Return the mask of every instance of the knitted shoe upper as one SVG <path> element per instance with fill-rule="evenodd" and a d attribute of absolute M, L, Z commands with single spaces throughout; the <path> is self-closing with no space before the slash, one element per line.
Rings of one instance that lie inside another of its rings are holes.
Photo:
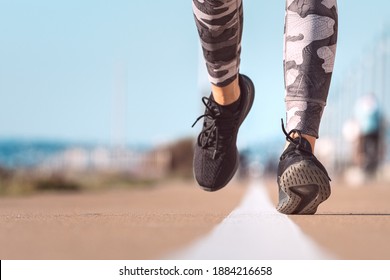
<path fill-rule="evenodd" d="M 238 166 L 238 153 L 236 145 L 237 135 L 240 126 L 248 113 L 253 102 L 254 92 L 253 85 L 249 78 L 240 76 L 240 86 L 241 90 L 240 103 L 236 112 L 231 112 L 215 102 L 212 97 L 203 97 L 202 100 L 206 108 L 205 113 L 196 120 L 193 126 L 202 118 L 204 119 L 202 130 L 197 139 L 194 152 L 194 171 L 195 177 L 198 182 L 205 190 L 212 191 L 218 190 L 227 184 L 233 176 Z M 249 82 L 252 87 L 247 87 Z"/>

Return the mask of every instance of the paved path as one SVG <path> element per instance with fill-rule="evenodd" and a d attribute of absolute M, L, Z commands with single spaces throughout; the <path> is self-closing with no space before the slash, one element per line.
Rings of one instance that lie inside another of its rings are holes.
<path fill-rule="evenodd" d="M 156 259 L 183 252 L 198 242 L 203 242 L 202 250 L 191 252 L 193 258 L 202 258 L 209 245 L 212 250 L 208 258 L 226 257 L 232 259 L 236 253 L 237 258 L 283 258 L 316 259 L 321 258 L 356 259 L 390 259 L 390 186 L 383 184 L 372 184 L 356 189 L 348 188 L 341 182 L 334 182 L 330 199 L 319 207 L 318 214 L 313 216 L 284 216 L 276 213 L 272 206 L 276 203 L 276 186 L 273 180 L 265 183 L 265 187 L 255 186 L 248 187 L 248 182 L 234 182 L 224 189 L 215 193 L 207 193 L 202 191 L 191 182 L 183 182 L 163 183 L 153 188 L 130 190 L 114 190 L 94 193 L 54 194 L 39 194 L 28 197 L 0 198 L 0 259 Z M 241 247 L 229 246 L 229 256 L 223 249 L 227 247 L 225 241 L 220 244 L 213 238 L 222 232 L 232 245 L 236 233 L 241 234 Z M 241 250 L 252 246 L 255 250 Z"/>
<path fill-rule="evenodd" d="M 259 182 L 252 182 L 241 204 L 209 234 L 196 242 L 176 255 L 171 257 L 181 259 L 294 259 L 332 259 L 331 255 L 324 250 L 320 248 L 306 235 L 301 230 L 288 216 L 279 213 L 271 202 L 264 185 Z"/>
<path fill-rule="evenodd" d="M 185 182 L 178 181 L 162 183 L 152 188 L 127 190 L 111 190 L 96 192 L 62 194 L 50 193 L 33 195 L 28 197 L 0 198 L 0 259 L 154 259 L 185 246 L 193 240 L 208 233 L 213 227 L 219 223 L 238 205 L 246 188 L 236 184 L 229 188 L 218 193 L 207 193 L 201 190 L 192 182 Z"/>

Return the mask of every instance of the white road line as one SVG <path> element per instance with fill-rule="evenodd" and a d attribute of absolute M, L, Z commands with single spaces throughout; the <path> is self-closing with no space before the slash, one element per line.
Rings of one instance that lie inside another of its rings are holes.
<path fill-rule="evenodd" d="M 304 260 L 315 259 L 333 259 L 335 258 L 321 249 L 307 236 L 303 233 L 297 225 L 287 216 L 276 211 L 269 198 L 265 187 L 259 183 L 252 183 L 247 192 L 240 206 L 236 209 L 218 225 L 214 229 L 209 235 L 197 241 L 189 247 L 170 257 L 170 259 L 197 259 L 201 260 L 216 259 L 265 259 L 270 260 L 285 259 L 283 260 L 292 259 Z"/>

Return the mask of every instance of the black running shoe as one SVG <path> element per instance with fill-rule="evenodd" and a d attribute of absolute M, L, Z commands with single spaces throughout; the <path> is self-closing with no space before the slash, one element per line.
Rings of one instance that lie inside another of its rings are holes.
<path fill-rule="evenodd" d="M 202 100 L 206 107 L 205 113 L 196 120 L 193 126 L 202 118 L 204 118 L 203 128 L 198 137 L 194 152 L 194 158 L 193 165 L 195 178 L 200 186 L 207 191 L 216 191 L 224 187 L 233 177 L 239 165 L 239 157 L 236 145 L 237 136 L 240 126 L 249 112 L 254 100 L 254 86 L 251 80 L 245 75 L 239 75 L 239 83 L 241 92 L 240 97 L 240 103 L 236 112 L 231 112 L 225 109 L 214 101 L 212 95 L 208 98 L 203 96 Z"/>
<path fill-rule="evenodd" d="M 325 168 L 312 153 L 311 145 L 306 139 L 301 136 L 301 132 L 297 130 L 293 130 L 289 133 L 296 133 L 300 136 L 294 139 L 285 131 L 283 124 L 282 125 L 283 131 L 290 144 L 281 156 L 278 168 L 278 176 L 277 180 L 279 187 L 279 204 L 276 206 L 278 211 L 285 214 L 314 214 L 317 210 L 318 205 L 327 199 L 331 195 L 330 183 L 330 179 Z"/>

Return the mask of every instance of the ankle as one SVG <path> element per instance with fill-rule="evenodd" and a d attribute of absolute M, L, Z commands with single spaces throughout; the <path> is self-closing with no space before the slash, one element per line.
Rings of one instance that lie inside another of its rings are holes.
<path fill-rule="evenodd" d="M 215 85 L 212 85 L 212 89 L 213 99 L 220 105 L 225 105 L 223 106 L 229 105 L 233 103 L 239 99 L 240 95 L 239 78 L 238 80 L 238 76 L 233 82 L 228 85 L 224 87 L 219 87 Z"/>
<path fill-rule="evenodd" d="M 302 137 L 308 141 L 311 147 L 313 154 L 314 152 L 316 140 L 316 137 L 314 137 L 310 135 L 305 134 L 301 134 L 301 138 Z M 299 135 L 298 133 L 294 133 L 290 135 L 293 139 L 295 139 L 299 137 Z M 286 143 L 284 149 L 285 151 L 291 142 L 286 141 Z"/>

